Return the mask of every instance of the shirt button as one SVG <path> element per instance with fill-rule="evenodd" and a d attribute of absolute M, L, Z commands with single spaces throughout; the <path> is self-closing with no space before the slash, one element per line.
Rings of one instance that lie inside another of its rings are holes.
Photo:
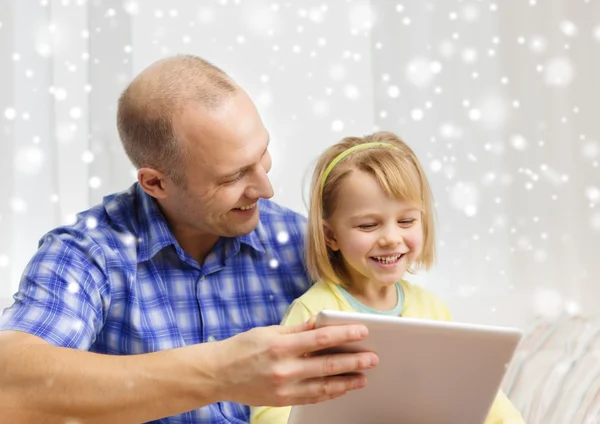
<path fill-rule="evenodd" d="M 215 342 L 216 340 L 216 338 L 214 336 L 210 335 L 207 339 L 208 342 Z"/>

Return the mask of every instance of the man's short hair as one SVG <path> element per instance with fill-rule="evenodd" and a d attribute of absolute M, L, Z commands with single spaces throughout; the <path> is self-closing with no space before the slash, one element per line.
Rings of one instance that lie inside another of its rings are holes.
<path fill-rule="evenodd" d="M 211 63 L 199 57 L 190 55 L 179 55 L 160 60 L 144 70 L 131 82 L 121 95 L 118 102 L 117 123 L 119 134 L 127 156 L 136 168 L 149 167 L 159 170 L 164 173 L 178 185 L 185 186 L 185 168 L 182 164 L 185 147 L 178 139 L 173 123 L 174 115 L 190 105 L 201 105 L 209 111 L 218 107 L 238 90 L 237 85 L 225 72 Z"/>

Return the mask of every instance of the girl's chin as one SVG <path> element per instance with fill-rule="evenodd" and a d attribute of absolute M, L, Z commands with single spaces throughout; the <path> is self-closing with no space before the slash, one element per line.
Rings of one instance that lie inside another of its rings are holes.
<path fill-rule="evenodd" d="M 374 278 L 371 280 L 382 286 L 391 286 L 395 284 L 399 281 L 400 281 L 402 277 L 403 276 L 399 275 L 393 277 L 387 276 L 384 278 Z"/>

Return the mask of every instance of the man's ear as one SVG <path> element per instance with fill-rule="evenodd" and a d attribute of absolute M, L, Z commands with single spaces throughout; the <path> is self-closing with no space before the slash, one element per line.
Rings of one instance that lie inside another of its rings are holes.
<path fill-rule="evenodd" d="M 138 181 L 142 189 L 149 195 L 157 199 L 162 199 L 167 197 L 167 185 L 173 183 L 168 180 L 164 173 L 153 168 L 140 168 L 137 173 Z"/>
<path fill-rule="evenodd" d="M 323 229 L 326 243 L 329 248 L 334 251 L 338 251 L 339 250 L 339 246 L 333 230 L 328 222 L 324 220 L 323 225 Z"/>

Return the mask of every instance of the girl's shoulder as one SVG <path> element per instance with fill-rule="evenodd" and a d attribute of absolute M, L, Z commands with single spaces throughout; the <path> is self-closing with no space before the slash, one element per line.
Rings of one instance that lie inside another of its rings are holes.
<path fill-rule="evenodd" d="M 325 281 L 317 281 L 303 295 L 296 299 L 294 303 L 300 303 L 308 309 L 312 313 L 317 313 L 324 309 L 335 310 L 347 310 L 351 308 L 343 295 L 335 284 Z"/>
<path fill-rule="evenodd" d="M 400 283 L 404 293 L 404 304 L 402 316 L 405 317 L 442 320 L 451 321 L 452 318 L 447 306 L 440 298 L 431 291 L 423 287 L 401 279 Z"/>
<path fill-rule="evenodd" d="M 289 307 L 282 321 L 282 325 L 295 325 L 305 322 L 313 316 L 323 310 L 330 310 L 351 311 L 352 309 L 339 290 L 331 283 L 319 281 L 315 283 L 301 296 L 293 301 Z"/>

